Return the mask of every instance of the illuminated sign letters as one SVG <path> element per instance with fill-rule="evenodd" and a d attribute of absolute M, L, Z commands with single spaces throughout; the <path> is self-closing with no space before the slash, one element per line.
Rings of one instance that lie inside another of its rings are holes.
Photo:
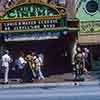
<path fill-rule="evenodd" d="M 16 7 L 8 11 L 4 16 L 4 18 L 23 18 L 35 16 L 49 16 L 58 15 L 59 14 L 57 10 L 55 9 L 53 9 L 45 5 L 39 4 L 26 4 L 28 5 L 24 4 L 18 7 Z"/>
<path fill-rule="evenodd" d="M 35 40 L 42 39 L 46 39 L 59 38 L 63 30 L 65 35 L 67 33 L 67 29 L 66 27 L 67 23 L 66 18 L 64 14 L 65 13 L 61 13 L 55 8 L 45 4 L 31 3 L 27 3 L 25 4 L 21 4 L 23 5 L 16 6 L 11 9 L 7 11 L 3 17 L 4 18 L 0 20 L 0 25 L 1 25 L 0 29 L 1 33 L 5 33 L 4 36 L 5 40 L 9 41 L 26 40 L 31 39 Z M 64 31 L 65 29 L 66 31 L 66 32 Z"/>
<path fill-rule="evenodd" d="M 28 20 L 24 21 L 26 20 L 22 21 L 13 21 L 9 22 L 11 21 L 7 22 L 3 22 L 2 25 L 2 31 L 17 31 L 30 30 L 38 29 L 49 28 L 55 28 L 60 26 L 58 25 L 60 25 L 58 20 L 56 19 L 50 19 L 46 20 Z"/>

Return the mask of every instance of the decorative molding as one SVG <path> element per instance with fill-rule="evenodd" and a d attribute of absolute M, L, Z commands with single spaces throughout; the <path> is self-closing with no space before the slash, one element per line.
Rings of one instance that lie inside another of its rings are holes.
<path fill-rule="evenodd" d="M 47 2 L 48 0 L 14 0 L 14 2 L 12 1 L 11 2 L 9 1 L 9 2 L 6 2 L 6 3 L 4 2 L 2 4 L 0 3 L 0 5 L 2 8 L 0 8 L 0 17 L 2 17 L 6 11 L 8 11 L 11 8 L 24 3 L 44 3 L 44 4 L 47 4 Z M 5 1 L 5 0 L 4 0 Z M 5 6 L 4 5 L 5 5 Z"/>
<path fill-rule="evenodd" d="M 90 33 L 100 32 L 100 21 L 83 21 L 85 22 L 80 22 L 80 33 L 85 33 L 83 34 L 87 33 L 85 34 Z"/>
<path fill-rule="evenodd" d="M 85 12 L 87 14 L 91 16 L 96 15 L 98 13 L 99 5 L 98 7 L 98 2 L 95 0 L 87 0 L 84 5 L 83 8 L 83 9 Z"/>

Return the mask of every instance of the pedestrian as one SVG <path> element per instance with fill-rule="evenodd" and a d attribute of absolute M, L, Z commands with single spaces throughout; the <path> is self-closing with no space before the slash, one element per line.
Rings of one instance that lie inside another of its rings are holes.
<path fill-rule="evenodd" d="M 82 52 L 84 59 L 85 63 L 84 70 L 85 73 L 89 73 L 88 72 L 87 68 L 89 67 L 89 63 L 88 59 L 89 55 L 89 49 L 88 48 L 84 48 L 83 50 L 83 54 Z"/>
<path fill-rule="evenodd" d="M 82 53 L 82 51 L 80 47 L 75 48 L 78 50 L 76 50 L 77 52 L 75 55 L 74 59 L 75 63 L 74 70 L 75 76 L 75 80 L 80 79 L 83 74 L 83 69 L 85 65 L 84 60 Z"/>
<path fill-rule="evenodd" d="M 8 82 L 8 77 L 9 69 L 9 65 L 11 62 L 12 61 L 10 55 L 9 57 L 9 52 L 10 51 L 6 50 L 4 55 L 2 57 L 2 67 L 4 70 L 4 84 L 7 84 Z"/>
<path fill-rule="evenodd" d="M 30 80 L 36 79 L 37 75 L 36 74 L 36 64 L 33 58 L 33 55 L 35 55 L 35 52 L 32 52 L 28 54 L 25 58 L 25 59 L 27 62 L 27 72 L 29 73 L 30 71 L 29 77 L 30 75 Z"/>
<path fill-rule="evenodd" d="M 21 52 L 20 56 L 17 58 L 15 62 L 18 68 L 17 67 L 18 71 L 17 69 L 19 77 L 20 78 L 20 82 L 23 82 L 24 78 L 24 71 L 27 63 L 25 59 L 24 58 L 24 53 Z"/>
<path fill-rule="evenodd" d="M 32 54 L 34 62 L 35 60 L 36 66 L 36 74 L 38 79 L 40 80 L 44 80 L 45 79 L 42 72 L 41 68 L 43 65 L 43 60 L 44 58 L 42 54 L 35 54 L 35 56 L 33 52 Z"/>
<path fill-rule="evenodd" d="M 39 60 L 40 62 L 42 67 L 44 64 L 44 55 L 41 53 L 37 54 L 38 58 L 39 56 Z"/>

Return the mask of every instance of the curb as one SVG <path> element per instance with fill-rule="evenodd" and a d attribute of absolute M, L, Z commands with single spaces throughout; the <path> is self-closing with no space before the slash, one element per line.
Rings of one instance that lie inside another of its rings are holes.
<path fill-rule="evenodd" d="M 93 85 L 91 86 L 95 85 L 99 85 L 100 83 L 97 79 L 96 81 L 89 81 L 85 82 L 87 81 L 83 82 L 68 82 L 54 83 L 29 83 L 23 84 L 25 83 L 21 84 L 10 84 L 4 85 L 0 85 L 0 89 L 8 89 L 19 88 L 17 89 L 22 88 L 48 88 L 53 87 L 51 88 L 56 87 L 64 87 L 68 86 L 66 87 L 80 86 L 89 86 Z"/>

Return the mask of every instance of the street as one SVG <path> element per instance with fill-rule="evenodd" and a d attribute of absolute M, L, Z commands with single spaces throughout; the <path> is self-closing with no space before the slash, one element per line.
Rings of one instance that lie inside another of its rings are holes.
<path fill-rule="evenodd" d="M 9 88 L 7 89 L 5 88 L 6 89 L 2 88 L 0 90 L 0 100 L 100 100 L 100 86 L 98 85 L 82 86 L 78 86 L 72 85 L 74 86 L 53 86 L 47 87 L 49 86 L 34 87 L 14 88 Z"/>

